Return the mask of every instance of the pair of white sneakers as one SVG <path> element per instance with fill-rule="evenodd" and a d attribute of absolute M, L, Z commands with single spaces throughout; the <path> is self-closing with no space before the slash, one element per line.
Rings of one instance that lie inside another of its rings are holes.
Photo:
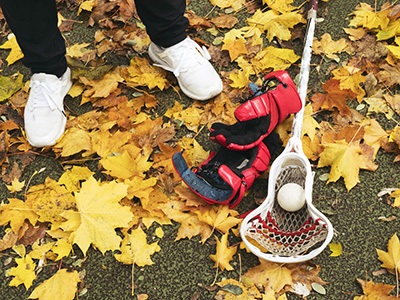
<path fill-rule="evenodd" d="M 34 74 L 31 79 L 31 88 L 24 114 L 25 124 L 25 130 L 29 143 L 35 147 L 41 147 L 54 145 L 64 132 L 66 123 L 66 117 L 63 102 L 65 97 L 72 85 L 70 68 L 59 78 L 55 75 L 40 73 Z M 175 75 L 182 90 L 187 96 L 195 100 L 207 100 L 221 93 L 223 87 L 221 79 L 209 61 L 210 55 L 205 47 L 201 47 L 195 42 L 188 37 L 180 43 L 168 48 L 163 48 L 151 43 L 149 50 L 149 55 L 156 65 L 170 71 Z"/>

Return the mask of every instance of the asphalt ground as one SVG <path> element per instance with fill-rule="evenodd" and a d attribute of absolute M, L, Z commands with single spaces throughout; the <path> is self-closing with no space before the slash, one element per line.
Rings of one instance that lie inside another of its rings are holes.
<path fill-rule="evenodd" d="M 400 165 L 393 163 L 394 155 L 380 151 L 375 162 L 380 166 L 375 172 L 361 171 L 359 184 L 348 193 L 342 181 L 328 184 L 318 178 L 330 171 L 328 168 L 315 169 L 313 200 L 316 207 L 328 215 L 335 229 L 334 241 L 343 244 L 343 254 L 337 257 L 331 257 L 328 248 L 313 261 L 321 267 L 320 277 L 327 282 L 325 296 L 314 292 L 307 299 L 324 299 L 343 300 L 352 299 L 363 292 L 355 279 L 370 279 L 395 285 L 396 281 L 393 275 L 387 274 L 374 276 L 373 272 L 380 270 L 380 263 L 377 258 L 376 249 L 386 249 L 388 239 L 399 230 L 400 210 L 387 204 L 387 197 L 379 198 L 378 193 L 384 188 L 399 186 Z M 139 268 L 117 263 L 111 253 L 107 253 L 103 256 L 100 252 L 90 249 L 86 258 L 79 261 L 77 268 L 86 272 L 84 284 L 87 291 L 76 299 L 111 300 L 136 299 L 131 296 L 132 284 L 132 272 L 134 276 L 136 295 L 147 294 L 151 300 L 198 299 L 213 299 L 216 289 L 209 286 L 214 280 L 216 270 L 209 256 L 215 252 L 215 246 L 211 240 L 202 245 L 197 238 L 175 241 L 179 224 L 164 227 L 165 235 L 159 243 L 162 250 L 152 256 L 155 265 Z M 317 25 L 316 37 L 328 31 L 335 40 L 344 35 L 343 28 L 348 26 L 349 15 L 360 1 L 350 0 L 331 0 L 326 3 L 320 3 L 318 16 L 325 20 Z M 44 155 L 37 157 L 25 171 L 22 179 L 28 178 L 37 170 L 46 167 L 46 171 L 34 177 L 32 185 L 40 183 L 48 176 L 58 178 L 63 170 L 53 158 Z M 5 277 L 7 255 L 0 254 L 0 299 L 15 300 L 26 299 L 31 291 L 26 291 L 23 286 L 9 287 L 10 278 Z M 258 264 L 258 260 L 251 254 L 241 251 L 241 261 L 235 259 L 232 264 L 236 270 L 229 272 L 219 272 L 218 279 L 227 278 L 237 279 L 248 269 Z M 91 41 L 95 29 L 84 25 L 87 15 L 83 14 L 77 19 L 84 21 L 66 38 L 70 43 Z M 266 194 L 266 179 L 259 179 L 237 210 L 245 210 L 246 206 L 254 204 L 254 198 L 259 198 Z M 211 6 L 207 0 L 199 0 L 190 2 L 189 7 L 200 15 L 210 12 Z M 3 66 L 4 75 L 18 71 L 28 76 L 29 72 L 19 62 L 10 67 Z M 90 106 L 79 106 L 79 100 L 68 99 L 68 107 L 79 114 L 91 109 Z M 175 96 L 168 92 L 163 93 L 164 105 L 158 108 L 161 115 L 170 105 Z M 127 64 L 129 60 L 111 56 L 107 59 L 109 64 Z M 49 276 L 58 266 L 48 266 L 47 271 L 39 274 L 38 282 Z M 323 81 L 316 72 L 311 71 L 311 82 Z M 0 195 L 2 199 L 8 195 L 4 184 L 0 184 Z M 383 222 L 378 218 L 393 216 L 398 217 L 392 222 Z M 383 1 L 363 1 L 379 8 Z M 297 296 L 289 294 L 288 299 L 298 299 Z M 7 53 L 0 50 L 0 55 L 3 59 Z M 181 100 L 190 104 L 189 98 Z M 149 235 L 155 229 L 150 227 Z M 204 137 L 205 144 L 208 137 Z M 383 123 L 388 121 L 382 118 Z M 329 64 L 324 67 L 329 69 Z"/>

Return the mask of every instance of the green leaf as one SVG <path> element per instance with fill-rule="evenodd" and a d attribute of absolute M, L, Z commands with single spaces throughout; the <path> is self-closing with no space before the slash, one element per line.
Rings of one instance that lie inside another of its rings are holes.
<path fill-rule="evenodd" d="M 242 288 L 238 286 L 231 284 L 227 284 L 222 287 L 221 286 L 221 290 L 231 293 L 235 295 L 241 295 L 243 292 Z"/>
<path fill-rule="evenodd" d="M 0 102 L 1 102 L 8 99 L 14 94 L 22 88 L 23 84 L 23 75 L 18 72 L 12 76 L 1 76 L 0 74 Z"/>

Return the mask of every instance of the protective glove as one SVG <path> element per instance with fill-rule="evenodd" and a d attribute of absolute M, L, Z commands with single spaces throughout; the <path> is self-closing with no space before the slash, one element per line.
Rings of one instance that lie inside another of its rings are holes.
<path fill-rule="evenodd" d="M 228 149 L 239 151 L 243 151 L 255 147 L 267 136 L 274 130 L 276 126 L 282 122 L 289 114 L 298 112 L 301 109 L 302 105 L 296 86 L 286 71 L 277 71 L 269 73 L 265 76 L 263 86 L 258 90 L 252 89 L 254 97 L 241 104 L 234 112 L 235 118 L 239 121 L 232 125 L 220 123 L 214 123 L 211 127 L 210 138 Z M 275 85 L 271 90 L 271 83 L 275 83 Z"/>
<path fill-rule="evenodd" d="M 281 144 L 278 135 L 275 133 L 270 135 L 255 147 L 244 151 L 235 151 L 222 147 L 217 151 L 211 152 L 210 156 L 198 167 L 191 170 L 184 159 L 181 152 L 175 153 L 172 158 L 173 165 L 181 178 L 191 190 L 209 204 L 220 204 L 229 205 L 230 209 L 236 207 L 241 201 L 244 195 L 245 191 L 249 189 L 257 178 L 268 168 L 270 162 L 271 156 Z"/>

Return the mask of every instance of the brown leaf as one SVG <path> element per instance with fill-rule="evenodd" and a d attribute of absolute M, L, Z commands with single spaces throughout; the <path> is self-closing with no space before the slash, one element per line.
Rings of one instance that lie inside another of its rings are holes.
<path fill-rule="evenodd" d="M 24 225 L 25 227 L 26 225 L 26 229 L 23 234 L 18 240 L 18 244 L 22 244 L 26 246 L 34 244 L 37 240 L 44 238 L 47 228 L 47 224 L 40 223 L 39 225 L 34 227 L 29 223 L 25 222 Z"/>
<path fill-rule="evenodd" d="M 313 103 L 313 108 L 315 112 L 320 109 L 329 110 L 334 110 L 334 108 L 338 109 L 341 115 L 349 116 L 351 114 L 350 109 L 347 105 L 347 100 L 353 99 L 357 96 L 352 90 L 346 89 L 342 90 L 339 86 L 341 81 L 334 79 L 330 79 L 322 85 L 322 89 L 323 89 L 325 93 L 316 93 L 310 98 Z"/>
<path fill-rule="evenodd" d="M 232 28 L 239 22 L 238 19 L 234 16 L 232 15 L 228 15 L 222 14 L 219 16 L 211 19 L 211 21 L 216 27 L 221 28 L 228 28 L 228 29 Z"/>
<path fill-rule="evenodd" d="M 7 232 L 0 241 L 0 252 L 6 249 L 12 248 L 16 243 L 18 239 L 18 234 L 15 233 L 11 230 Z"/>
<path fill-rule="evenodd" d="M 212 25 L 210 21 L 205 18 L 201 17 L 196 14 L 191 10 L 187 10 L 185 14 L 189 21 L 189 26 L 194 28 L 197 30 L 201 30 L 203 26 L 209 28 L 213 26 Z"/>

